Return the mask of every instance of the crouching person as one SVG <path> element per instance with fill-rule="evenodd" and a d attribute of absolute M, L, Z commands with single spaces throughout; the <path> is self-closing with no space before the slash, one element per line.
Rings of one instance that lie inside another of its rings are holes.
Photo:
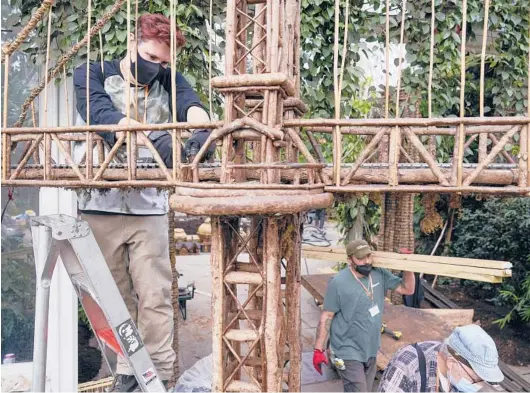
<path fill-rule="evenodd" d="M 468 325 L 461 327 L 457 327 L 444 342 L 428 341 L 405 346 L 395 353 L 384 373 L 378 391 L 382 392 L 463 392 L 496 391 L 489 383 L 499 383 L 505 378 L 498 365 L 498 354 L 494 341 L 479 325 Z"/>

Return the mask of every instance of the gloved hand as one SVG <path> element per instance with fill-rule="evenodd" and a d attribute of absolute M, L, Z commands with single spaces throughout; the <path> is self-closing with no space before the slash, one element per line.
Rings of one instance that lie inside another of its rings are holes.
<path fill-rule="evenodd" d="M 167 167 L 172 169 L 173 162 L 172 139 L 171 135 L 166 131 L 155 131 L 149 134 L 149 138 Z M 212 130 L 198 130 L 189 138 L 185 145 L 181 150 L 182 162 L 191 162 L 206 141 Z M 208 160 L 212 157 L 215 151 L 215 143 L 212 143 L 201 162 Z"/>
<path fill-rule="evenodd" d="M 399 253 L 404 254 L 413 254 L 413 251 L 409 250 L 411 249 L 406 248 L 402 247 L 404 248 L 399 248 Z"/>
<path fill-rule="evenodd" d="M 324 363 L 329 366 L 329 362 L 327 358 L 324 350 L 315 349 L 314 351 L 313 358 L 313 365 L 317 372 L 319 372 L 322 376 L 322 371 L 321 367 L 322 363 Z"/>
<path fill-rule="evenodd" d="M 192 135 L 187 141 L 184 147 L 183 152 L 183 158 L 188 162 L 192 162 L 195 157 L 198 153 L 207 140 L 212 131 L 208 129 L 204 129 L 200 130 L 196 130 Z M 215 150 L 215 143 L 212 143 L 209 147 L 208 151 L 202 158 L 201 162 L 208 160 L 213 157 Z"/>

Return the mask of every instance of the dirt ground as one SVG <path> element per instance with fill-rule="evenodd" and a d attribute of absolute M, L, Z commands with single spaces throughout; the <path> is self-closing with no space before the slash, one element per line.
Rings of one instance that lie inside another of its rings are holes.
<path fill-rule="evenodd" d="M 499 354 L 501 360 L 510 365 L 517 366 L 526 366 L 530 365 L 530 330 L 527 325 L 514 327 L 508 326 L 501 330 L 498 325 L 492 322 L 504 316 L 506 310 L 502 309 L 482 299 L 475 299 L 468 294 L 464 292 L 462 288 L 443 285 L 435 288 L 462 308 L 472 308 L 475 310 L 474 321 L 479 321 L 482 328 L 492 337 L 496 344 Z"/>

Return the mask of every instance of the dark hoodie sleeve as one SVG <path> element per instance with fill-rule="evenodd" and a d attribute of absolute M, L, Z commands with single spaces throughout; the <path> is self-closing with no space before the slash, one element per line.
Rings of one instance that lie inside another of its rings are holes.
<path fill-rule="evenodd" d="M 116 124 L 126 116 L 115 108 L 111 99 L 104 88 L 104 76 L 99 64 L 91 63 L 89 70 L 89 88 L 90 92 L 89 96 L 90 104 L 90 125 Z M 87 103 L 87 87 L 86 83 L 87 71 L 86 64 L 76 68 L 74 72 L 73 79 L 76 95 L 76 104 L 77 110 L 85 122 L 87 121 L 86 117 Z M 115 133 L 107 132 L 97 132 L 112 145 L 116 140 Z"/>
<path fill-rule="evenodd" d="M 187 112 L 190 107 L 195 106 L 201 107 L 208 113 L 205 107 L 202 103 L 199 97 L 188 82 L 180 72 L 176 72 L 176 85 L 177 121 L 180 122 L 187 122 Z M 170 98 L 169 103 L 171 112 L 172 110 L 172 100 L 171 77 L 171 72 L 169 68 L 165 72 L 162 83 Z"/>

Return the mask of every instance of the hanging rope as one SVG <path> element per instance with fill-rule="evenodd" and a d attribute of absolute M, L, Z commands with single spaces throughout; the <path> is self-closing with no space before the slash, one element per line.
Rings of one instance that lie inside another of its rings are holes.
<path fill-rule="evenodd" d="M 41 4 L 40 8 L 36 11 L 24 28 L 19 32 L 17 36 L 12 42 L 4 44 L 2 48 L 2 52 L 1 61 L 3 64 L 6 55 L 10 55 L 25 41 L 28 36 L 33 30 L 39 21 L 41 21 L 44 16 L 48 10 L 53 6 L 54 0 L 44 0 Z"/>
<path fill-rule="evenodd" d="M 14 188 L 10 187 L 12 188 L 8 188 L 8 199 L 2 211 L 0 222 L 3 222 L 3 219 L 9 204 L 14 198 L 13 196 Z"/>
<path fill-rule="evenodd" d="M 52 18 L 52 10 L 50 7 L 48 16 L 47 37 L 46 57 L 45 62 L 45 69 L 48 69 L 50 57 L 51 30 Z M 47 127 L 47 120 L 48 108 L 47 103 L 48 91 L 47 87 L 49 83 L 50 79 L 47 75 L 44 82 L 45 83 L 44 98 L 44 110 L 43 123 L 44 127 Z"/>
<path fill-rule="evenodd" d="M 47 76 L 47 80 L 50 81 L 58 74 L 59 74 L 67 62 L 73 58 L 79 51 L 82 48 L 87 44 L 89 35 L 91 37 L 98 33 L 110 19 L 119 11 L 125 0 L 117 0 L 111 9 L 105 13 L 101 19 L 94 25 L 89 33 L 79 42 L 75 45 L 64 55 L 60 58 L 55 67 L 48 69 Z M 16 127 L 21 127 L 25 120 L 31 104 L 42 91 L 45 87 L 45 80 L 41 81 L 37 87 L 33 89 L 29 97 L 25 101 L 22 106 L 21 113 L 18 120 L 14 125 Z"/>

